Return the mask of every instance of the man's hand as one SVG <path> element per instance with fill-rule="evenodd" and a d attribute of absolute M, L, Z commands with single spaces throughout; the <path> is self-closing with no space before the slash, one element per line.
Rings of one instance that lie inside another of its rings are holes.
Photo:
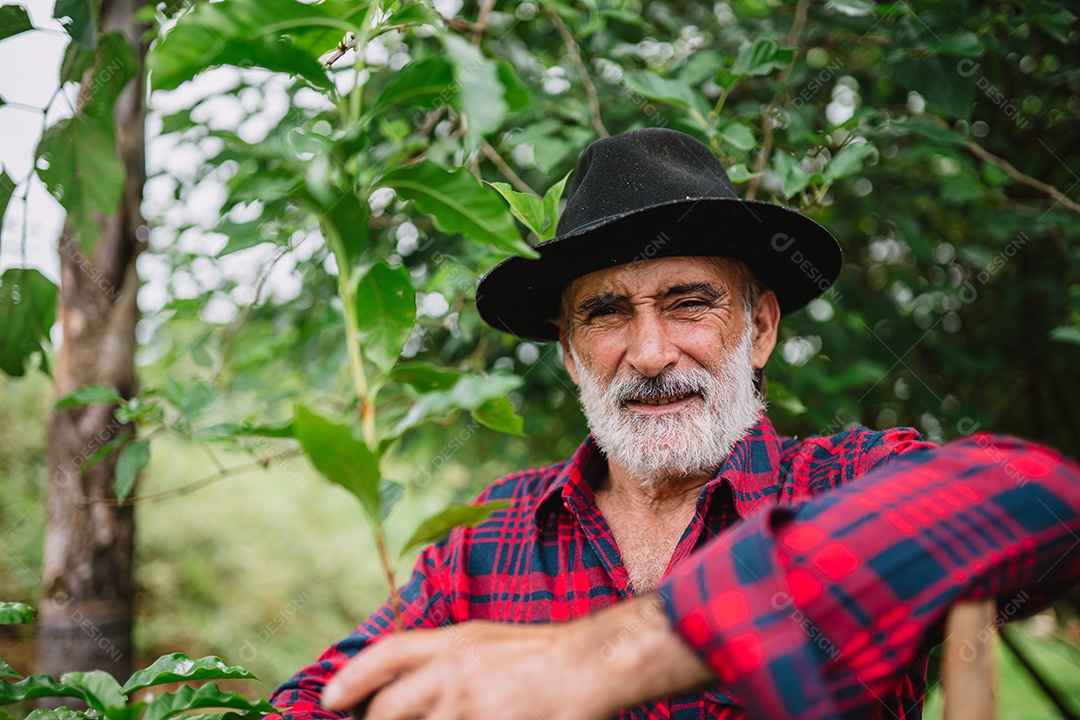
<path fill-rule="evenodd" d="M 527 625 L 470 622 L 435 630 L 412 631 L 391 636 L 364 650 L 335 676 L 325 689 L 321 700 L 328 709 L 345 710 L 371 695 L 366 720 L 394 720 L 407 718 L 489 720 L 595 720 L 608 717 L 622 708 L 703 686 L 716 679 L 714 674 L 672 630 L 658 595 L 650 593 L 581 619 L 559 624 Z"/>

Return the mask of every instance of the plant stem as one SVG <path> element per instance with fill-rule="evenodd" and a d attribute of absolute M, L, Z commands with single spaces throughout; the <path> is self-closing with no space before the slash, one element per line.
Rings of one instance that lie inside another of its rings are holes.
<path fill-rule="evenodd" d="M 362 112 L 362 101 L 363 87 L 360 82 L 362 73 L 364 69 L 364 49 L 372 34 L 372 11 L 378 7 L 379 3 L 371 2 L 365 12 L 356 33 L 354 44 L 356 55 L 354 66 L 355 72 L 355 83 L 350 95 L 350 125 L 355 125 L 359 122 Z"/>
<path fill-rule="evenodd" d="M 727 85 L 722 92 L 710 115 L 712 120 L 715 120 L 719 116 L 726 101 L 732 89 L 736 83 L 732 82 Z"/>
<path fill-rule="evenodd" d="M 355 292 L 345 274 L 350 271 L 346 268 L 339 268 L 339 288 L 344 304 L 346 340 L 350 372 L 356 393 L 362 424 L 363 439 L 372 452 L 377 452 L 378 446 L 376 426 L 374 393 L 370 391 L 363 363 L 359 335 L 357 312 L 355 304 Z"/>
<path fill-rule="evenodd" d="M 397 589 L 393 569 L 393 565 L 389 557 L 384 531 L 382 523 L 377 523 L 375 527 L 376 542 L 380 561 L 386 575 L 386 579 L 390 592 L 390 600 L 393 614 L 395 631 L 403 631 L 404 625 L 400 596 Z"/>

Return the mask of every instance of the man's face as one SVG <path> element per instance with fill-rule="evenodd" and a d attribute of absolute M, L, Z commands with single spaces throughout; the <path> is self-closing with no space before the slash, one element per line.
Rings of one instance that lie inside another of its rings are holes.
<path fill-rule="evenodd" d="M 610 460 L 617 462 L 646 484 L 713 472 L 762 411 L 762 402 L 754 387 L 753 369 L 763 367 L 773 346 L 779 313 L 773 293 L 766 293 L 749 317 L 741 301 L 742 277 L 736 262 L 720 258 L 673 257 L 617 266 L 581 277 L 566 290 L 571 325 L 562 332 L 568 372 L 581 389 L 581 401 L 593 435 Z"/>

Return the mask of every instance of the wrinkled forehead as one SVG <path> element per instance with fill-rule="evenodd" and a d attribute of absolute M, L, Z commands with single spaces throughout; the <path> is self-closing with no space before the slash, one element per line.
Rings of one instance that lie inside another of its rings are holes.
<path fill-rule="evenodd" d="M 597 295 L 616 295 L 630 298 L 641 297 L 652 297 L 663 293 L 676 286 L 706 283 L 719 289 L 734 293 L 739 289 L 740 277 L 737 261 L 729 258 L 713 257 L 678 256 L 626 263 L 587 274 L 572 281 L 564 290 L 563 303 L 572 307 L 585 298 Z"/>

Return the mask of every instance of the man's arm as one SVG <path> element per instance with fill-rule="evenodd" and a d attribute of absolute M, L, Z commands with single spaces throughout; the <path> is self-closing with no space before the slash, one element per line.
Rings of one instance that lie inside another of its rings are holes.
<path fill-rule="evenodd" d="M 1075 464 L 1046 449 L 1011 438 L 979 435 L 938 448 L 911 452 L 871 472 L 858 481 L 793 508 L 777 508 L 727 532 L 663 583 L 659 591 L 676 630 L 742 699 L 750 718 L 791 718 L 799 720 L 840 717 L 863 717 L 892 690 L 901 671 L 958 600 L 996 598 L 1002 622 L 1035 612 L 1080 582 L 1080 474 Z"/>
<path fill-rule="evenodd" d="M 1016 440 L 983 435 L 935 449 L 909 453 L 848 486 L 801 505 L 760 514 L 717 538 L 661 584 L 662 611 L 650 594 L 566 624 L 530 627 L 475 623 L 388 638 L 343 669 L 323 697 L 328 706 L 342 709 L 375 692 L 367 717 L 371 720 L 418 717 L 481 720 L 583 720 L 604 718 L 619 709 L 721 680 L 735 688 L 750 718 L 810 719 L 865 716 L 893 687 L 899 674 L 952 605 L 961 600 L 995 596 L 1006 620 L 1037 610 L 1080 581 L 1080 472 L 1074 464 L 1043 448 Z"/>
<path fill-rule="evenodd" d="M 648 593 L 568 623 L 527 625 L 470 622 L 437 631 L 402 633 L 386 639 L 368 649 L 339 672 L 323 693 L 323 702 L 329 709 L 346 710 L 374 692 L 364 720 L 423 719 L 560 720 L 609 717 L 621 709 L 674 693 L 689 691 L 717 680 L 713 672 L 673 630 L 656 593 Z"/>
<path fill-rule="evenodd" d="M 280 686 L 270 698 L 270 703 L 282 710 L 282 716 L 288 720 L 310 720 L 314 718 L 340 718 L 344 713 L 333 712 L 324 707 L 320 702 L 324 686 L 336 672 L 363 649 L 392 630 L 394 613 L 388 601 L 346 638 L 328 648 L 316 662 L 302 669 L 292 678 Z M 405 628 L 436 628 L 450 620 L 449 606 L 445 592 L 445 550 L 444 543 L 426 548 L 416 562 L 410 581 L 399 590 Z"/>

